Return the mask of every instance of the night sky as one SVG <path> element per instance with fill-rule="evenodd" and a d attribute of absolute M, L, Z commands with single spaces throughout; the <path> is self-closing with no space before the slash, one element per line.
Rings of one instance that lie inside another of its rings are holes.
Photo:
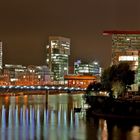
<path fill-rule="evenodd" d="M 94 60 L 98 60 L 102 67 L 106 67 L 110 65 L 111 49 L 111 36 L 103 36 L 102 33 L 105 30 L 140 30 L 140 0 L 21 0 L 14 0 L 10 1 L 6 0 L 1 0 L 0 5 L 0 40 L 3 41 L 4 59 L 4 63 L 12 64 L 35 65 L 44 65 L 46 56 L 45 53 L 45 47 L 48 41 L 48 37 L 51 35 L 57 35 L 66 37 L 71 38 L 71 53 L 70 64 L 72 65 L 75 60 L 80 59 L 85 62 L 90 62 Z"/>

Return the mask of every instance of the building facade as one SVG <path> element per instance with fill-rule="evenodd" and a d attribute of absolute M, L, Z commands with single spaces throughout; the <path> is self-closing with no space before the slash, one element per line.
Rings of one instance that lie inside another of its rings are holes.
<path fill-rule="evenodd" d="M 66 75 L 70 72 L 68 71 L 69 67 L 69 63 L 70 47 L 70 40 L 71 39 L 57 36 L 52 36 L 50 37 L 49 38 L 49 46 L 48 44 L 46 48 L 47 56 L 46 63 L 52 73 L 53 77 L 53 79 L 58 85 L 58 83 L 60 84 L 64 82 L 64 75 Z"/>
<path fill-rule="evenodd" d="M 3 68 L 4 73 L 2 73 L 6 76 L 4 77 L 7 77 L 6 81 L 4 82 L 6 82 L 10 85 L 11 85 L 14 84 L 12 85 L 16 84 L 16 82 L 20 79 L 21 75 L 25 74 L 26 70 L 26 67 L 21 65 L 6 64 L 5 64 Z"/>
<path fill-rule="evenodd" d="M 121 62 L 125 62 L 129 63 L 131 70 L 134 70 L 136 74 L 135 77 L 135 81 L 136 85 L 134 90 L 137 90 L 140 85 L 140 31 L 105 31 L 104 30 L 103 35 L 111 35 L 112 37 L 112 53 L 111 64 L 117 64 Z"/>
<path fill-rule="evenodd" d="M 92 75 L 66 75 L 64 76 L 65 84 L 66 85 L 69 87 L 86 88 L 87 88 L 89 84 L 97 81 L 97 77 Z"/>
<path fill-rule="evenodd" d="M 3 79 L 1 78 L 0 82 L 7 83 L 6 85 L 47 85 L 52 84 L 52 81 L 50 76 L 50 72 L 47 66 L 39 66 L 29 65 L 28 67 L 21 65 L 17 65 L 5 64 L 3 68 L 4 73 L 3 74 Z"/>
<path fill-rule="evenodd" d="M 74 74 L 89 75 L 100 76 L 101 74 L 101 68 L 98 62 L 96 61 L 91 62 L 93 63 L 82 63 L 81 60 L 79 60 L 75 62 L 74 65 Z"/>

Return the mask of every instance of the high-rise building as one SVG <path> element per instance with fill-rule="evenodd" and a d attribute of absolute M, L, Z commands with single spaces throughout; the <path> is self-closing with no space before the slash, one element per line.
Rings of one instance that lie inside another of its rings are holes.
<path fill-rule="evenodd" d="M 49 68 L 52 73 L 53 77 L 53 80 L 58 82 L 59 83 L 63 82 L 64 80 L 64 75 L 67 75 L 68 73 L 69 62 L 70 48 L 70 39 L 68 38 L 66 38 L 58 36 L 52 36 L 50 37 L 49 38 L 49 46 L 48 44 L 46 48 L 47 52 L 47 57 L 46 62 Z"/>
<path fill-rule="evenodd" d="M 140 31 L 105 31 L 104 30 L 103 35 L 111 35 L 112 37 L 112 58 L 111 63 L 113 64 L 117 64 L 121 62 L 128 62 L 130 66 L 131 69 L 135 71 L 136 75 L 135 81 L 137 85 L 140 85 Z"/>
<path fill-rule="evenodd" d="M 3 55 L 2 46 L 2 42 L 0 42 L 0 69 L 2 69 L 3 65 Z"/>

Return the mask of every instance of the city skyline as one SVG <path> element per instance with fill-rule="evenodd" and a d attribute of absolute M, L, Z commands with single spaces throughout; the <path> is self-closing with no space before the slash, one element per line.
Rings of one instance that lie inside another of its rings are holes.
<path fill-rule="evenodd" d="M 0 39 L 3 43 L 4 59 L 4 63 L 16 64 L 31 65 L 29 64 L 37 65 L 41 65 L 45 64 L 46 55 L 45 50 L 47 44 L 49 36 L 61 36 L 66 37 L 71 39 L 71 47 L 70 64 L 72 65 L 74 61 L 78 59 L 82 59 L 82 61 L 93 61 L 94 59 L 98 60 L 102 67 L 105 67 L 109 65 L 111 60 L 111 38 L 103 36 L 102 34 L 104 30 L 140 30 L 140 21 L 139 17 L 140 7 L 140 2 L 137 0 L 132 1 L 110 0 L 104 2 L 97 0 L 83 2 L 79 1 L 63 1 L 65 0 L 57 1 L 47 1 L 43 0 L 39 1 L 34 0 L 26 1 L 18 1 L 16 0 L 11 2 L 3 1 L 0 6 L 0 15 L 1 19 L 0 26 Z"/>

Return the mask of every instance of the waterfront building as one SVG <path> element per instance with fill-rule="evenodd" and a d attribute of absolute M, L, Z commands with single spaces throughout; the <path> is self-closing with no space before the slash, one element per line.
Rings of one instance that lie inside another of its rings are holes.
<path fill-rule="evenodd" d="M 65 84 L 66 85 L 69 87 L 85 88 L 87 88 L 87 87 L 89 84 L 94 82 L 97 81 L 97 77 L 92 75 L 66 75 L 64 76 Z"/>
<path fill-rule="evenodd" d="M 64 75 L 66 75 L 70 72 L 68 71 L 69 67 L 69 63 L 70 47 L 70 39 L 68 38 L 57 36 L 52 36 L 50 37 L 49 38 L 49 45 L 46 46 L 47 57 L 46 62 L 47 65 L 52 73 L 54 82 L 56 82 L 56 84 L 63 84 L 64 82 Z"/>
<path fill-rule="evenodd" d="M 125 62 L 129 63 L 131 69 L 135 71 L 135 85 L 133 86 L 133 90 L 138 90 L 138 86 L 140 86 L 140 31 L 105 31 L 104 30 L 103 35 L 111 35 L 112 37 L 112 53 L 111 64 L 117 64 L 121 62 Z"/>
<path fill-rule="evenodd" d="M 15 84 L 16 82 L 16 80 L 17 82 L 21 74 L 25 73 L 26 69 L 26 67 L 21 65 L 6 64 L 5 64 L 3 68 L 4 73 L 3 74 L 7 77 L 6 82 L 9 84 Z"/>
<path fill-rule="evenodd" d="M 10 85 L 10 84 L 13 85 L 43 85 L 52 84 L 52 81 L 50 76 L 50 72 L 47 66 L 38 66 L 30 65 L 26 67 L 27 66 L 17 65 L 6 64 L 4 67 L 4 73 L 3 73 L 5 81 L 3 82 L 5 82 Z"/>
<path fill-rule="evenodd" d="M 44 65 L 42 66 L 35 66 L 35 72 L 37 76 L 37 79 L 39 79 L 40 85 L 48 85 L 53 83 L 51 73 L 48 67 Z"/>
<path fill-rule="evenodd" d="M 101 68 L 98 62 L 96 61 L 94 61 L 90 63 L 84 63 L 80 61 L 82 60 L 79 60 L 75 62 L 74 65 L 74 74 L 87 75 L 91 75 L 100 76 L 101 74 Z"/>

